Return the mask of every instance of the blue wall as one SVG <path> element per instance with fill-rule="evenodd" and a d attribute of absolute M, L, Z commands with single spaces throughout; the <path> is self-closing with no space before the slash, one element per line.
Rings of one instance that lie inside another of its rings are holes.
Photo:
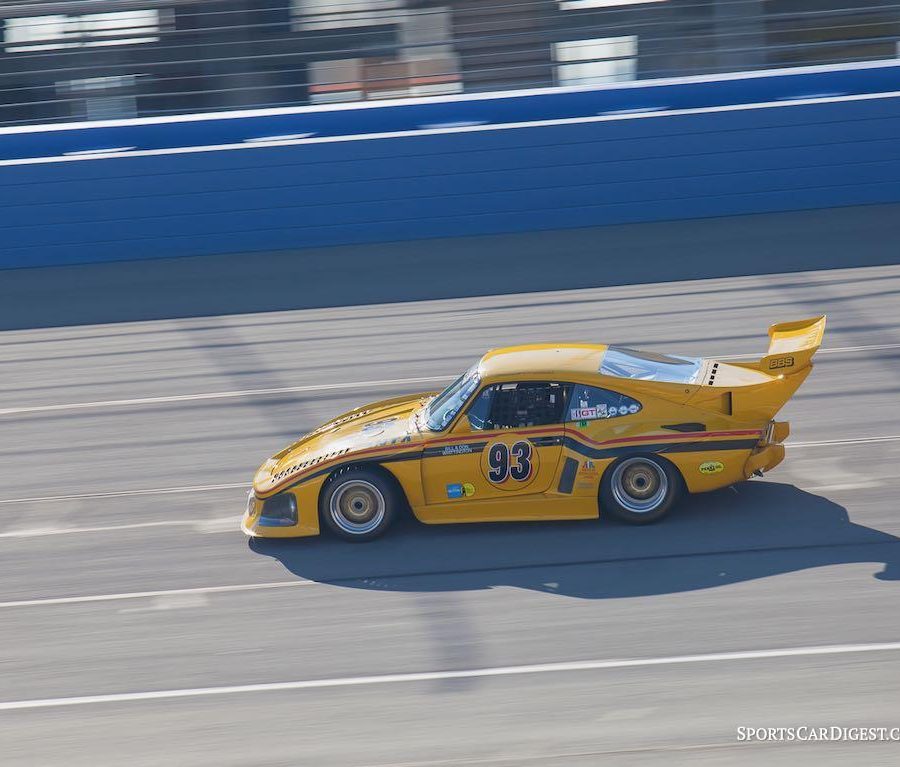
<path fill-rule="evenodd" d="M 900 64 L 897 60 L 850 67 L 817 67 L 723 76 L 718 79 L 655 80 L 593 89 L 555 89 L 419 100 L 363 105 L 358 104 L 255 111 L 252 117 L 234 117 L 245 113 L 226 113 L 169 118 L 42 126 L 30 130 L 0 129 L 0 159 L 53 157 L 69 153 L 128 146 L 140 150 L 232 144 L 279 136 L 303 134 L 325 137 L 408 131 L 450 124 L 492 124 L 572 118 L 643 111 L 696 109 L 814 97 L 882 93 L 900 88 Z"/>
<path fill-rule="evenodd" d="M 316 246 L 564 228 L 900 201 L 900 97 L 882 98 L 632 118 L 509 129 L 329 141 L 282 146 L 1 166 L 0 266 L 6 267 L 291 249 Z M 58 132 L 14 135 L 17 149 L 3 156 L 33 156 L 38 138 L 56 141 L 48 155 L 85 131 Z M 821 95 L 829 86 L 820 78 L 814 83 L 801 80 L 792 86 L 794 95 Z M 900 90 L 896 66 L 879 71 L 878 88 Z M 385 110 L 348 110 L 339 113 L 358 122 Z M 753 82 L 753 99 L 770 101 L 758 77 Z M 721 83 L 711 83 L 707 101 L 722 100 Z M 632 99 L 646 100 L 648 89 L 625 89 Z M 700 103 L 696 83 L 690 83 L 693 103 Z M 117 135 L 116 145 L 137 145 Z M 845 72 L 843 81 L 831 85 L 847 90 Z"/>

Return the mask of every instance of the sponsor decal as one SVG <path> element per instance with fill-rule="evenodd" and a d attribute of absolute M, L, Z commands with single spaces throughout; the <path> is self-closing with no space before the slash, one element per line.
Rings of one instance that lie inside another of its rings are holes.
<path fill-rule="evenodd" d="M 700 473 L 710 475 L 719 473 L 723 471 L 725 467 L 723 463 L 719 461 L 708 461 L 700 464 L 699 469 Z"/>
<path fill-rule="evenodd" d="M 590 460 L 585 460 L 580 468 L 583 473 L 592 473 L 596 471 L 596 466 L 594 462 Z"/>
<path fill-rule="evenodd" d="M 396 437 L 378 442 L 372 447 L 380 447 L 412 442 L 412 435 L 406 434 L 400 437 Z"/>
<path fill-rule="evenodd" d="M 793 366 L 795 361 L 793 356 L 786 356 L 784 357 L 771 358 L 768 365 L 769 370 L 779 369 Z"/>
<path fill-rule="evenodd" d="M 397 420 L 396 416 L 389 418 L 378 421 L 366 424 L 362 427 L 361 432 L 366 435 L 381 434 L 387 425 Z"/>
<path fill-rule="evenodd" d="M 452 499 L 472 496 L 476 493 L 475 486 L 471 483 L 458 483 L 448 484 L 446 487 L 447 497 Z"/>
<path fill-rule="evenodd" d="M 588 426 L 588 421 L 584 420 L 578 422 L 578 427 L 583 428 Z"/>
<path fill-rule="evenodd" d="M 473 451 L 471 446 L 467 444 L 462 444 L 458 445 L 445 446 L 442 450 L 440 455 L 444 456 L 466 454 L 472 453 Z"/>
<path fill-rule="evenodd" d="M 617 411 L 615 407 L 609 408 L 604 404 L 588 407 L 582 400 L 582 406 L 577 408 L 570 409 L 570 421 L 580 421 L 579 426 L 584 426 L 586 421 L 600 419 L 610 417 L 616 415 Z"/>

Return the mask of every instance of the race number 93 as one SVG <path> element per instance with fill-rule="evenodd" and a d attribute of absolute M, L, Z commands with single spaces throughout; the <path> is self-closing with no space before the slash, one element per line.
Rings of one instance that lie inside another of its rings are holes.
<path fill-rule="evenodd" d="M 493 484 L 503 484 L 510 480 L 518 482 L 525 482 L 531 478 L 534 468 L 534 455 L 532 445 L 528 442 L 523 440 L 514 443 L 510 446 L 502 442 L 493 443 L 487 449 L 487 477 Z"/>

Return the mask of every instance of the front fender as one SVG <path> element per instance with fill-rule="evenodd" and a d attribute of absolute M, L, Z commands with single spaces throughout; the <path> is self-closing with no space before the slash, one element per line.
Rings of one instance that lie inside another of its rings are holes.
<path fill-rule="evenodd" d="M 320 533 L 318 502 L 321 489 L 327 478 L 325 475 L 282 491 L 294 495 L 297 507 L 297 524 L 290 526 L 267 526 L 260 523 L 263 516 L 263 511 L 266 500 L 252 497 L 242 519 L 241 528 L 247 536 L 263 538 L 286 538 L 316 536 Z"/>

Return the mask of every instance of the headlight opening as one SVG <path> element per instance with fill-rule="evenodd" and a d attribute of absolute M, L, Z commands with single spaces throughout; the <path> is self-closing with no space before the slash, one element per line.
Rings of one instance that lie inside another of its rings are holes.
<path fill-rule="evenodd" d="M 260 526 L 292 526 L 297 524 L 298 518 L 297 502 L 295 496 L 289 492 L 283 492 L 262 501 L 262 508 L 259 522 Z"/>

